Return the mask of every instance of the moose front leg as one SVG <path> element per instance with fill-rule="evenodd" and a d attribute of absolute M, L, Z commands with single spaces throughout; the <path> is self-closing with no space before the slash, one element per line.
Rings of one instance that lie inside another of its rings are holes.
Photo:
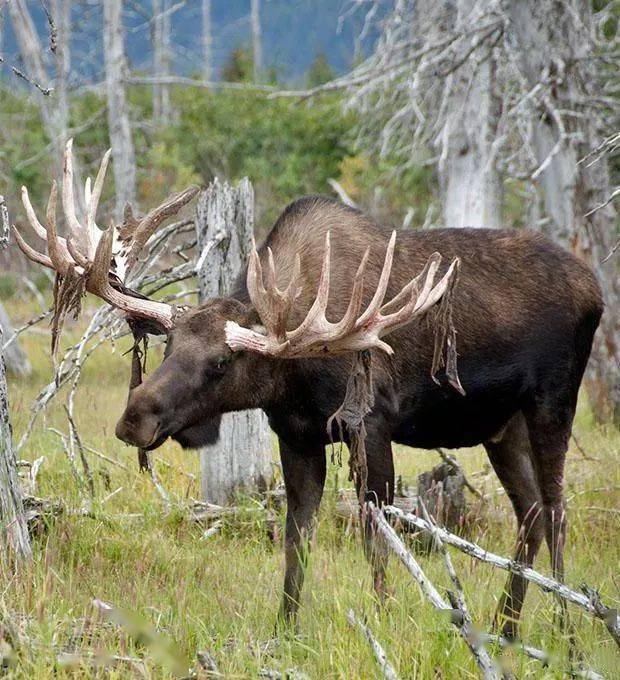
<path fill-rule="evenodd" d="M 285 568 L 284 591 L 278 619 L 279 624 L 296 626 L 296 616 L 306 568 L 309 544 L 314 528 L 316 516 L 322 496 L 326 473 L 325 449 L 323 445 L 291 447 L 280 438 L 280 452 L 287 499 L 287 510 L 285 536 Z"/>

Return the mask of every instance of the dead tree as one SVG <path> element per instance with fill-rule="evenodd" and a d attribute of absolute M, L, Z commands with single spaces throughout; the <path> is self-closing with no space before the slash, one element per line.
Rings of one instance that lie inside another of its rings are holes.
<path fill-rule="evenodd" d="M 491 45 L 485 45 L 479 59 L 468 59 L 460 68 L 456 68 L 445 75 L 446 110 L 444 122 L 435 141 L 439 157 L 438 165 L 443 223 L 450 227 L 477 227 L 496 228 L 502 226 L 502 179 L 493 151 L 493 142 L 497 134 L 501 105 L 496 96 L 496 60 Z M 474 20 L 472 15 L 481 14 L 481 4 L 475 0 L 458 0 L 456 4 L 456 31 L 460 30 Z M 434 27 L 439 31 L 447 19 L 439 17 Z"/>
<path fill-rule="evenodd" d="M 0 343 L 0 348 L 4 355 L 6 370 L 10 373 L 17 376 L 28 376 L 31 372 L 31 367 L 27 357 L 14 336 L 15 332 L 4 306 L 0 302 L 0 332 L 2 336 Z"/>
<path fill-rule="evenodd" d="M 12 443 L 12 433 L 9 415 L 9 406 L 4 359 L 2 349 L 3 339 L 2 330 L 0 327 L 0 549 L 2 553 L 0 560 L 8 553 L 20 559 L 29 559 L 31 555 L 31 547 L 24 512 L 22 494 L 17 471 L 16 459 Z M 5 241 L 0 238 L 0 248 L 4 247 Z"/>
<path fill-rule="evenodd" d="M 202 0 L 202 43 L 203 63 L 202 67 L 203 79 L 206 82 L 211 82 L 213 76 L 212 63 L 212 33 L 211 10 L 211 0 Z"/>
<path fill-rule="evenodd" d="M 50 35 L 48 39 L 48 46 L 44 46 L 38 34 L 25 0 L 12 0 L 7 5 L 17 43 L 25 72 L 22 76 L 36 88 L 36 100 L 46 132 L 53 149 L 52 157 L 56 161 L 60 158 L 68 135 L 69 112 L 68 101 L 68 77 L 70 66 L 70 49 L 69 45 L 71 26 L 70 18 L 71 0 L 53 0 L 50 10 Z M 48 74 L 48 62 L 51 56 L 55 68 Z M 57 173 L 60 174 L 60 167 L 56 167 Z"/>
<path fill-rule="evenodd" d="M 197 204 L 196 225 L 199 257 L 197 268 L 201 300 L 229 294 L 236 278 L 251 251 L 252 245 L 254 198 L 252 186 L 246 178 L 235 187 L 227 183 L 221 183 L 216 179 L 200 196 Z M 219 442 L 201 450 L 201 468 L 202 490 L 204 499 L 212 503 L 223 504 L 240 488 L 251 490 L 266 486 L 271 478 L 271 437 L 266 417 L 262 411 L 253 410 L 227 414 L 222 417 Z"/>
<path fill-rule="evenodd" d="M 262 62 L 262 38 L 260 18 L 260 0 L 251 0 L 251 27 L 252 37 L 253 59 L 253 68 L 254 82 L 259 82 L 261 78 L 263 65 Z"/>
<path fill-rule="evenodd" d="M 611 5 L 594 12 L 587 0 L 556 4 L 550 0 L 506 0 L 479 4 L 473 0 L 399 0 L 382 23 L 381 34 L 374 53 L 350 73 L 314 90 L 348 89 L 350 105 L 361 111 L 361 135 L 372 149 L 382 154 L 394 152 L 403 159 L 404 170 L 423 146 L 440 152 L 434 157 L 440 181 L 444 226 L 500 226 L 503 184 L 512 179 L 526 190 L 523 211 L 530 227 L 540 228 L 587 260 L 595 269 L 604 292 L 606 311 L 596 338 L 586 382 L 593 410 L 599 419 L 620 418 L 620 279 L 618 258 L 602 262 L 613 247 L 617 214 L 611 201 L 608 159 L 586 159 L 616 128 L 619 108 L 605 84 L 611 64 L 615 64 L 620 38 L 603 36 Z M 535 217 L 531 207 L 541 205 Z M 367 5 L 376 9 L 378 0 Z"/>
<path fill-rule="evenodd" d="M 156 124 L 165 126 L 170 120 L 170 91 L 169 86 L 164 79 L 170 75 L 171 55 L 171 13 L 168 0 L 152 0 L 153 16 L 152 32 L 153 54 L 153 77 L 157 79 L 163 78 L 164 82 L 158 81 L 153 84 L 153 117 Z"/>
<path fill-rule="evenodd" d="M 125 89 L 126 62 L 124 47 L 122 17 L 122 0 L 104 0 L 104 54 L 109 134 L 112 153 L 115 184 L 115 218 L 120 221 L 126 203 L 136 204 L 136 171 L 134 147 L 132 138 L 128 104 Z"/>

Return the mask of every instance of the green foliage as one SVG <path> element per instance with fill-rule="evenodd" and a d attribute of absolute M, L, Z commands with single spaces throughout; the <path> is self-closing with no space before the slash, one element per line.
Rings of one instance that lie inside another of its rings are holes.
<path fill-rule="evenodd" d="M 306 79 L 308 87 L 311 88 L 319 86 L 328 82 L 334 78 L 335 74 L 328 62 L 325 53 L 321 52 L 318 53 L 307 74 Z"/>
<path fill-rule="evenodd" d="M 184 90 L 175 92 L 175 106 L 179 112 L 178 120 L 160 135 L 167 150 L 171 144 L 183 142 L 179 149 L 179 162 L 192 168 L 205 184 L 217 176 L 237 180 L 246 175 L 253 181 L 257 196 L 258 216 L 263 227 L 274 219 L 288 202 L 303 194 L 329 192 L 327 178 L 338 177 L 340 162 L 353 151 L 348 135 L 353 123 L 352 117 L 342 115 L 338 98 L 329 98 L 301 104 L 282 99 L 272 99 L 249 92 L 212 92 Z"/>
<path fill-rule="evenodd" d="M 222 79 L 227 82 L 251 82 L 253 75 L 253 58 L 249 49 L 244 47 L 238 47 L 231 51 L 222 69 Z"/>

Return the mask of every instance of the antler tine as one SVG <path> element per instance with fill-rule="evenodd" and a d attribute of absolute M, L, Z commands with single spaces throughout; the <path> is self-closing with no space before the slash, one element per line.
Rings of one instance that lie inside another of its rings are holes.
<path fill-rule="evenodd" d="M 383 328 L 393 330 L 409 322 L 416 316 L 420 315 L 440 298 L 441 294 L 433 299 L 432 303 L 426 304 L 429 300 L 432 292 L 434 280 L 441 261 L 441 257 L 439 253 L 433 253 L 429 258 L 420 276 L 416 277 L 414 281 L 424 277 L 424 283 L 421 291 L 418 292 L 416 288 L 412 288 L 409 296 L 409 300 L 399 309 L 389 314 L 381 315 L 381 323 Z M 452 274 L 453 268 L 451 267 L 440 282 L 448 281 Z M 386 305 L 392 307 L 394 302 L 401 297 L 402 290 L 395 298 Z M 403 290 L 409 287 L 409 283 Z M 436 288 L 441 285 L 437 284 Z"/>
<path fill-rule="evenodd" d="M 263 324 L 270 329 L 272 326 L 272 316 L 270 307 L 268 303 L 266 290 L 264 286 L 262 268 L 259 256 L 255 246 L 250 254 L 247 275 L 247 285 L 250 298 Z"/>
<path fill-rule="evenodd" d="M 341 337 L 350 332 L 358 323 L 358 319 L 361 309 L 363 300 L 364 278 L 366 266 L 369 258 L 370 248 L 367 248 L 356 273 L 353 284 L 351 296 L 348 307 L 342 319 L 335 326 L 334 332 L 337 337 Z"/>
<path fill-rule="evenodd" d="M 54 265 L 49 257 L 39 252 L 27 244 L 16 227 L 13 224 L 12 229 L 16 241 L 19 247 L 28 259 L 51 269 L 54 269 Z"/>
<path fill-rule="evenodd" d="M 318 289 L 316 297 L 312 305 L 305 318 L 298 328 L 288 334 L 288 338 L 291 342 L 303 336 L 313 324 L 324 322 L 326 325 L 325 313 L 329 297 L 330 279 L 330 265 L 331 255 L 330 232 L 326 231 L 324 256 Z"/>
<path fill-rule="evenodd" d="M 76 215 L 73 182 L 73 159 L 72 152 L 73 140 L 69 139 L 66 144 L 64 158 L 62 196 L 63 207 L 69 231 L 74 243 L 74 247 L 81 250 L 80 245 L 83 245 L 83 256 L 87 258 L 91 257 L 94 251 L 93 244 L 90 238 L 90 234 L 83 229 Z"/>
<path fill-rule="evenodd" d="M 43 226 L 39 221 L 30 200 L 26 186 L 22 186 L 21 190 L 22 198 L 22 202 L 24 206 L 28 220 L 39 238 L 46 240 L 47 236 L 47 232 Z"/>
<path fill-rule="evenodd" d="M 97 239 L 96 231 L 96 214 L 103 187 L 111 153 L 111 149 L 108 149 L 102 158 L 92 191 L 89 198 L 86 202 L 87 208 L 87 227 L 90 233 L 93 244 Z M 90 177 L 89 182 L 90 185 Z"/>
<path fill-rule="evenodd" d="M 127 235 L 123 234 L 123 238 L 131 238 L 131 247 L 127 259 L 126 269 L 129 272 L 137 260 L 139 253 L 153 233 L 162 222 L 169 217 L 174 215 L 185 205 L 194 198 L 199 189 L 197 186 L 192 186 L 182 191 L 174 194 L 166 199 L 165 201 L 142 218 L 133 231 L 133 234 Z"/>
<path fill-rule="evenodd" d="M 277 304 L 273 309 L 282 313 L 283 304 L 291 304 L 291 295 L 285 295 L 275 287 L 275 267 L 272 254 L 268 254 L 269 259 L 268 290 L 264 291 L 258 253 L 254 252 L 248 271 L 248 288 L 257 310 L 266 327 L 266 334 L 261 334 L 254 329 L 244 328 L 231 321 L 226 324 L 226 342 L 233 351 L 246 350 L 270 356 L 280 356 L 284 358 L 298 358 L 374 348 L 392 355 L 393 349 L 381 338 L 424 313 L 447 293 L 459 264 L 458 257 L 454 260 L 440 281 L 435 285 L 435 278 L 441 262 L 439 253 L 432 254 L 419 275 L 407 283 L 393 299 L 383 305 L 392 267 L 396 235 L 392 234 L 386 250 L 384 262 L 375 293 L 366 310 L 359 316 L 363 301 L 364 277 L 370 250 L 365 252 L 354 278 L 351 295 L 345 314 L 339 322 L 329 322 L 325 315 L 329 294 L 330 270 L 330 232 L 326 236 L 324 257 L 317 295 L 307 315 L 297 328 L 277 335 L 272 321 L 274 316 L 268 303 Z M 286 291 L 294 289 L 295 276 Z M 423 280 L 421 292 L 418 284 Z M 386 314 L 389 309 L 397 310 Z"/>
<path fill-rule="evenodd" d="M 378 285 L 374 295 L 367 309 L 358 320 L 358 325 L 361 326 L 367 323 L 380 312 L 389 282 L 393 260 L 396 237 L 396 231 L 393 231 L 388 244 L 386 251 L 383 268 L 380 277 Z"/>
<path fill-rule="evenodd" d="M 57 272 L 62 276 L 66 275 L 69 268 L 76 266 L 67 248 L 66 242 L 61 241 L 57 233 L 56 224 L 57 186 L 53 181 L 46 211 L 46 225 L 48 250 L 50 258 Z"/>

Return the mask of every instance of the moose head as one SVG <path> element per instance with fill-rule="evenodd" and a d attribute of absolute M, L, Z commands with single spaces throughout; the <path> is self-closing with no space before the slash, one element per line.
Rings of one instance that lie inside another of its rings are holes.
<path fill-rule="evenodd" d="M 77 219 L 73 191 L 72 146 L 69 140 L 65 152 L 62 189 L 62 201 L 68 232 L 66 239 L 59 236 L 56 227 L 56 184 L 52 186 L 44 228 L 37 218 L 24 187 L 23 198 L 26 214 L 35 232 L 47 241 L 47 256 L 31 248 L 14 227 L 16 242 L 29 259 L 55 270 L 59 280 L 76 279 L 84 289 L 124 312 L 129 323 L 149 327 L 149 331 L 168 335 L 163 363 L 140 384 L 131 390 L 125 411 L 116 427 L 117 437 L 142 449 L 156 449 L 170 436 L 185 447 L 196 447 L 215 441 L 221 413 L 267 405 L 278 385 L 278 367 L 295 360 L 340 354 L 373 348 L 391 355 L 393 349 L 381 338 L 416 319 L 438 302 L 449 288 L 459 264 L 456 258 L 439 281 L 435 282 L 441 258 L 437 252 L 430 256 L 420 275 L 409 281 L 389 302 L 384 302 L 390 277 L 397 232 L 392 232 L 375 292 L 365 309 L 363 303 L 364 279 L 370 252 L 367 248 L 354 277 L 346 311 L 338 322 L 329 321 L 325 315 L 330 294 L 331 248 L 329 230 L 326 235 L 317 292 L 302 322 L 291 328 L 291 313 L 302 292 L 300 254 L 296 255 L 287 286 L 280 286 L 272 249 L 251 250 L 247 271 L 248 303 L 231 297 L 212 299 L 198 307 L 189 310 L 139 296 L 124 285 L 144 245 L 164 219 L 178 212 L 198 191 L 193 187 L 174 195 L 139 220 L 129 213 L 122 225 L 99 230 L 95 220 L 110 152 L 105 155 L 93 187 L 87 179 L 85 190 L 87 213 L 85 226 Z"/>

